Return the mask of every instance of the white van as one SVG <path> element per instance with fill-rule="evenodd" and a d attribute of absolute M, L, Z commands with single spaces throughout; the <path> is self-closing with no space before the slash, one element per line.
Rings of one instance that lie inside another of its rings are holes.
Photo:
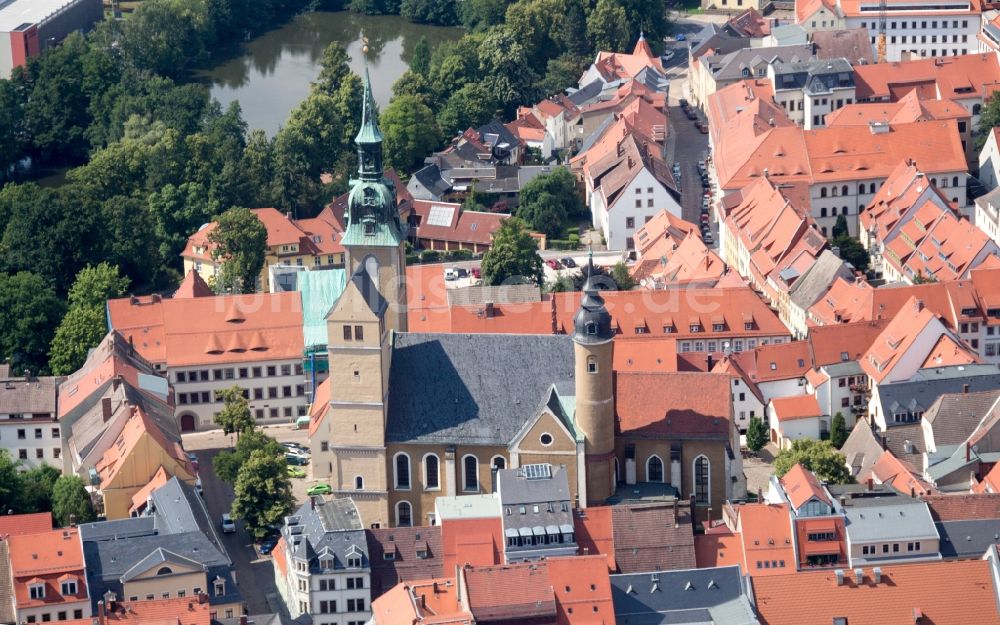
<path fill-rule="evenodd" d="M 236 526 L 229 513 L 223 513 L 221 517 L 221 528 L 224 533 L 236 533 Z"/>

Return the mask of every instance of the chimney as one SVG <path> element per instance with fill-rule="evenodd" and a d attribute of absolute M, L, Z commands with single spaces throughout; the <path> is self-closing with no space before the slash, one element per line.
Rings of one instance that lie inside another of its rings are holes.
<path fill-rule="evenodd" d="M 160 303 L 162 298 L 160 294 L 155 293 L 151 295 L 151 302 L 154 303 Z"/>
<path fill-rule="evenodd" d="M 706 358 L 707 368 L 707 372 L 711 372 L 712 369 L 714 364 L 714 360 L 712 355 L 713 354 L 709 353 Z"/>
<path fill-rule="evenodd" d="M 845 574 L 844 569 L 835 569 L 836 582 L 837 586 L 841 586 L 844 584 Z"/>
<path fill-rule="evenodd" d="M 762 487 L 758 487 L 757 492 L 757 499 L 758 503 L 762 503 L 763 501 Z"/>
<path fill-rule="evenodd" d="M 919 313 L 923 310 L 924 304 L 922 300 L 918 299 L 917 299 L 915 303 L 915 311 Z"/>
<path fill-rule="evenodd" d="M 582 550 L 582 555 L 589 555 L 589 547 L 583 547 Z"/>
<path fill-rule="evenodd" d="M 873 484 L 873 479 L 874 478 L 870 477 L 866 479 L 866 490 L 870 492 L 871 491 L 873 490 L 874 482 Z"/>
<path fill-rule="evenodd" d="M 911 498 L 916 498 L 916 492 L 915 487 L 911 486 L 910 490 L 910 494 Z"/>
<path fill-rule="evenodd" d="M 883 450 L 887 450 L 887 439 L 885 435 L 884 434 L 879 436 L 881 445 Z"/>
<path fill-rule="evenodd" d="M 882 569 L 879 567 L 874 567 L 872 573 L 873 571 L 873 583 L 877 584 L 881 583 L 882 579 Z"/>
<path fill-rule="evenodd" d="M 863 582 L 863 569 L 859 567 L 854 569 L 855 583 L 860 586 Z"/>
<path fill-rule="evenodd" d="M 491 301 L 487 301 L 485 304 L 485 314 L 486 318 L 491 318 L 495 317 L 495 304 Z"/>
<path fill-rule="evenodd" d="M 98 621 L 99 625 L 104 625 L 105 621 L 105 603 L 103 599 L 98 603 Z"/>
<path fill-rule="evenodd" d="M 966 462 L 969 462 L 971 458 L 970 459 L 971 453 L 971 445 L 967 442 L 966 441 L 965 450 L 965 456 Z"/>
<path fill-rule="evenodd" d="M 112 397 L 102 397 L 102 411 L 103 421 L 105 422 L 109 421 L 112 416 L 113 411 L 112 408 Z"/>
<path fill-rule="evenodd" d="M 69 521 L 70 527 L 76 527 L 77 523 L 77 516 L 74 514 L 70 514 L 69 517 Z"/>
<path fill-rule="evenodd" d="M 551 299 L 551 334 L 558 334 L 558 327 L 559 329 L 557 314 L 557 310 L 556 297 L 552 296 Z"/>

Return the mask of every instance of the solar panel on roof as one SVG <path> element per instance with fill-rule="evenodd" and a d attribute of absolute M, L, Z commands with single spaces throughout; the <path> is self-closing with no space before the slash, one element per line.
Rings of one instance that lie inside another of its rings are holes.
<path fill-rule="evenodd" d="M 430 210 L 427 221 L 428 225 L 445 227 L 450 226 L 454 214 L 455 206 L 437 205 L 433 205 Z"/>
<path fill-rule="evenodd" d="M 541 464 L 527 464 L 522 467 L 522 471 L 525 478 L 530 480 L 537 479 L 547 479 L 551 478 L 551 465 L 547 463 Z"/>

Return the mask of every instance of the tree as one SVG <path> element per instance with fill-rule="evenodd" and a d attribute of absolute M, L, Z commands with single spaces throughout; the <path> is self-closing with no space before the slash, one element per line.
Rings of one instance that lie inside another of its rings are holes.
<path fill-rule="evenodd" d="M 70 475 L 59 476 L 54 485 L 52 495 L 52 512 L 54 517 L 59 525 L 66 526 L 73 522 L 78 523 L 88 523 L 96 519 L 91 499 L 84 482 L 79 476 Z"/>
<path fill-rule="evenodd" d="M 768 438 L 768 430 L 762 419 L 756 416 L 752 416 L 749 421 L 746 436 L 746 442 L 748 449 L 755 453 L 760 451 L 766 445 Z"/>
<path fill-rule="evenodd" d="M 564 274 L 559 274 L 554 281 L 545 284 L 545 290 L 552 293 L 561 292 L 570 292 L 574 290 L 574 282 L 572 278 Z"/>
<path fill-rule="evenodd" d="M 20 505 L 20 511 L 26 513 L 51 511 L 53 506 L 53 496 L 55 484 L 62 474 L 60 470 L 48 464 L 44 463 L 39 466 L 22 473 L 21 477 L 22 501 Z"/>
<path fill-rule="evenodd" d="M 819 441 L 811 439 L 799 439 L 792 442 L 792 447 L 781 451 L 775 459 L 774 464 L 775 473 L 779 478 L 786 473 L 796 464 L 800 464 L 805 468 L 815 473 L 820 480 L 835 484 L 842 484 L 853 483 L 854 479 L 847 468 L 845 456 L 834 449 L 830 441 Z"/>
<path fill-rule="evenodd" d="M 500 227 L 495 233 L 491 246 L 484 254 L 481 267 L 485 285 L 499 285 L 511 282 L 521 282 L 528 281 L 541 285 L 543 273 L 541 258 L 538 254 L 537 243 L 530 235 L 524 222 L 516 217 L 512 217 L 503 221 Z"/>
<path fill-rule="evenodd" d="M 414 96 L 398 96 L 393 99 L 380 116 L 380 127 L 384 136 L 384 150 L 387 164 L 402 172 L 410 172 L 423 161 L 424 157 L 438 147 L 441 142 L 440 130 L 431 109 L 420 99 Z"/>
<path fill-rule="evenodd" d="M 400 15 L 413 22 L 450 26 L 458 23 L 456 0 L 402 0 L 400 4 Z"/>
<path fill-rule="evenodd" d="M 583 212 L 583 204 L 581 195 L 577 190 L 574 176 L 564 167 L 560 167 L 547 174 L 540 175 L 524 185 L 520 194 L 520 203 L 517 210 L 518 217 L 525 220 L 536 230 L 544 233 L 551 238 L 558 238 L 570 217 L 575 217 Z"/>
<path fill-rule="evenodd" d="M 537 81 L 537 74 L 530 63 L 527 51 L 512 28 L 505 25 L 490 30 L 483 38 L 478 50 L 479 66 L 483 84 L 491 91 L 508 116 L 512 117 L 518 105 L 526 104 L 537 100 L 534 86 Z"/>
<path fill-rule="evenodd" d="M 221 426 L 225 435 L 236 433 L 238 442 L 241 434 L 255 428 L 255 421 L 251 413 L 248 401 L 244 394 L 244 390 L 238 384 L 217 393 L 224 401 L 224 407 L 214 418 L 215 423 Z"/>
<path fill-rule="evenodd" d="M 599 0 L 587 20 L 587 31 L 588 37 L 596 49 L 604 51 L 627 51 L 630 37 L 629 26 L 625 10 L 614 0 Z"/>
<path fill-rule="evenodd" d="M 980 112 L 980 116 L 978 128 L 979 132 L 975 140 L 975 148 L 978 152 L 982 148 L 994 127 L 1000 126 L 1000 97 L 994 91 L 986 100 Z"/>
<path fill-rule="evenodd" d="M 451 137 L 469 128 L 475 128 L 484 124 L 496 116 L 499 110 L 499 105 L 488 88 L 478 82 L 470 82 L 451 94 L 444 105 L 440 110 L 437 118 L 445 137 Z"/>
<path fill-rule="evenodd" d="M 18 462 L 13 460 L 6 449 L 0 449 L 0 514 L 6 514 L 11 511 L 18 512 L 20 508 L 22 489 L 22 478 L 18 468 Z"/>
<path fill-rule="evenodd" d="M 508 3 L 508 0 L 464 0 L 458 4 L 458 12 L 462 23 L 471 31 L 481 31 L 503 23 Z"/>
<path fill-rule="evenodd" d="M 126 292 L 129 286 L 129 279 L 120 275 L 118 267 L 105 262 L 94 265 L 88 265 L 77 274 L 73 284 L 69 291 L 68 297 L 71 307 L 104 307 L 107 300 L 122 297 Z"/>
<path fill-rule="evenodd" d="M 846 441 L 848 436 L 845 419 L 842 412 L 838 411 L 834 416 L 831 423 L 830 442 L 835 449 L 840 449 Z"/>
<path fill-rule="evenodd" d="M 864 272 L 868 269 L 870 260 L 869 253 L 862 245 L 859 240 L 848 235 L 842 235 L 831 240 L 830 245 L 839 248 L 839 256 L 846 262 L 851 264 L 856 270 Z"/>
<path fill-rule="evenodd" d="M 267 534 L 269 526 L 280 522 L 291 511 L 293 503 L 292 492 L 285 459 L 281 456 L 269 455 L 263 450 L 255 450 L 240 468 L 235 483 L 235 499 L 232 505 L 233 516 L 244 520 L 247 529 L 255 538 L 262 538 Z"/>
<path fill-rule="evenodd" d="M 414 46 L 409 58 L 409 70 L 424 76 L 428 74 L 430 68 L 431 52 L 425 36 L 421 36 Z"/>
<path fill-rule="evenodd" d="M 321 69 L 319 76 L 311 86 L 311 93 L 322 93 L 332 96 L 336 93 L 343 82 L 352 72 L 349 65 L 352 60 L 343 45 L 336 41 L 332 41 L 324 50 L 320 65 Z"/>
<path fill-rule="evenodd" d="M 41 373 L 46 369 L 48 349 L 57 325 L 64 312 L 63 304 L 56 296 L 54 290 L 38 275 L 26 272 L 20 272 L 14 275 L 0 274 L 0 329 L 0 358 L 11 362 L 13 371 L 20 372 L 27 369 L 35 373 Z"/>
<path fill-rule="evenodd" d="M 209 241 L 215 246 L 212 252 L 213 259 L 223 260 L 216 282 L 218 288 L 236 293 L 252 293 L 256 290 L 257 282 L 265 262 L 267 231 L 262 222 L 248 208 L 231 208 L 216 219 L 216 227 L 209 235 Z"/>
<path fill-rule="evenodd" d="M 261 451 L 268 455 L 283 457 L 284 450 L 275 439 L 256 429 L 246 430 L 240 437 L 234 450 L 223 450 L 213 458 L 213 468 L 217 476 L 224 481 L 234 484 L 240 468 L 254 451 Z"/>
<path fill-rule="evenodd" d="M 832 237 L 835 239 L 845 236 L 849 236 L 848 226 L 845 213 L 841 213 L 838 217 L 832 230 Z"/>
<path fill-rule="evenodd" d="M 69 309 L 55 332 L 49 352 L 49 368 L 53 375 L 63 376 L 72 374 L 82 366 L 90 349 L 98 345 L 107 332 L 106 315 L 103 308 L 85 306 L 76 306 Z"/>
<path fill-rule="evenodd" d="M 637 283 L 631 274 L 627 265 L 624 262 L 620 261 L 612 267 L 611 276 L 620 291 L 625 291 L 630 290 L 635 287 Z"/>
<path fill-rule="evenodd" d="M 14 82 L 10 80 L 0 80 L 0 184 L 9 179 L 14 172 L 17 164 L 24 156 L 25 143 L 24 114 L 24 98 L 21 91 L 16 88 Z"/>

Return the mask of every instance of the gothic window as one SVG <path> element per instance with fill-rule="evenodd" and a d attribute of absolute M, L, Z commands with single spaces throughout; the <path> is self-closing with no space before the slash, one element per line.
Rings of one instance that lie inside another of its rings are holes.
<path fill-rule="evenodd" d="M 504 470 L 506 467 L 506 461 L 504 457 L 500 456 L 496 456 L 492 459 L 491 466 L 499 470 Z"/>
<path fill-rule="evenodd" d="M 400 527 L 407 527 L 412 525 L 412 511 L 411 504 L 406 501 L 401 501 L 397 503 L 396 512 L 396 525 Z"/>
<path fill-rule="evenodd" d="M 654 455 L 647 460 L 646 473 L 646 482 L 664 482 L 664 469 L 662 461 L 658 456 Z"/>
<path fill-rule="evenodd" d="M 463 459 L 463 490 L 469 492 L 479 492 L 479 467 L 477 457 L 473 455 L 466 455 Z"/>
<path fill-rule="evenodd" d="M 694 462 L 693 481 L 693 490 L 697 504 L 708 504 L 710 500 L 710 462 L 706 456 L 701 455 L 696 458 Z"/>

